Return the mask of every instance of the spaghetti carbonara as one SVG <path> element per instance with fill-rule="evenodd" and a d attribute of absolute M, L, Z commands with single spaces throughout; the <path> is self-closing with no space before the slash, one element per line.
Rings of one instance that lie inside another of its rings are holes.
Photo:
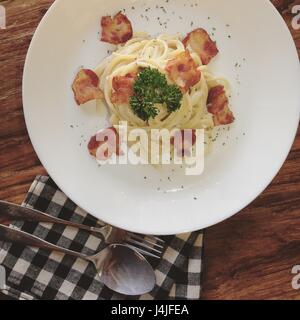
<path fill-rule="evenodd" d="M 206 65 L 203 65 L 201 60 L 197 53 L 191 51 L 191 55 L 201 72 L 201 80 L 191 88 L 184 95 L 179 109 L 173 113 L 169 113 L 164 105 L 157 105 L 159 112 L 155 118 L 144 121 L 135 115 L 129 103 L 113 103 L 111 98 L 114 90 L 112 86 L 114 77 L 123 76 L 136 71 L 137 69 L 149 67 L 157 69 L 168 77 L 168 75 L 165 70 L 168 62 L 174 58 L 179 54 L 185 51 L 185 47 L 181 40 L 183 38 L 179 35 L 171 36 L 163 34 L 156 38 L 152 39 L 146 34 L 142 33 L 136 35 L 124 45 L 119 47 L 114 53 L 103 61 L 95 70 L 100 80 L 100 87 L 104 93 L 105 100 L 110 110 L 111 114 L 110 120 L 112 125 L 116 126 L 122 121 L 127 121 L 129 128 L 133 129 L 138 127 L 147 130 L 165 128 L 170 130 L 175 129 L 205 129 L 206 145 L 209 145 L 212 130 L 215 126 L 212 114 L 207 111 L 207 102 L 209 90 L 214 87 L 220 85 L 224 86 L 227 94 L 229 94 L 229 84 L 226 79 L 214 76 Z M 168 82 L 172 82 L 170 78 Z"/>
<path fill-rule="evenodd" d="M 82 69 L 76 77 L 72 86 L 76 102 L 80 105 L 95 99 L 105 101 L 110 111 L 110 121 L 114 132 L 118 136 L 118 124 L 126 122 L 129 132 L 138 129 L 146 131 L 150 137 L 154 129 L 165 129 L 171 132 L 175 130 L 183 131 L 201 129 L 205 131 L 204 140 L 207 151 L 212 139 L 211 138 L 213 127 L 221 125 L 228 125 L 234 121 L 234 117 L 229 107 L 229 84 L 226 79 L 214 76 L 207 65 L 219 52 L 215 42 L 211 39 L 206 30 L 199 28 L 192 31 L 184 37 L 178 34 L 173 36 L 163 34 L 153 39 L 146 33 L 133 33 L 131 23 L 125 15 L 120 12 L 113 17 L 107 16 L 101 18 L 102 34 L 101 40 L 116 45 L 116 50 L 110 55 L 94 70 Z M 114 153 L 119 155 L 120 151 L 118 146 L 116 153 L 107 151 L 107 144 L 110 148 L 112 143 L 103 140 L 104 133 L 99 133 L 91 139 L 88 147 L 91 154 L 97 158 L 108 158 Z M 189 148 L 194 146 L 196 138 L 192 137 L 189 142 Z M 179 152 L 184 151 L 184 137 Z M 176 144 L 173 139 L 173 147 L 176 148 Z"/>

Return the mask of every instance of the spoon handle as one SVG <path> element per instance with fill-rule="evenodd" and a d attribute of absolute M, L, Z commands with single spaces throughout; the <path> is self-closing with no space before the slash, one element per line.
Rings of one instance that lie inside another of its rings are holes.
<path fill-rule="evenodd" d="M 27 233 L 20 230 L 14 229 L 11 228 L 0 224 L 0 240 L 9 242 L 18 243 L 19 243 L 26 246 L 26 245 L 30 246 L 59 252 L 73 256 L 79 258 L 89 261 L 88 256 L 85 255 L 78 252 L 72 251 L 50 243 L 35 236 Z"/>

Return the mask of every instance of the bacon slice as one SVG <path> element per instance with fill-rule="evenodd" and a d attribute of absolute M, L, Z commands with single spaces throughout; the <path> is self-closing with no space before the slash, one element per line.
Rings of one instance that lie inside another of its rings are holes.
<path fill-rule="evenodd" d="M 74 93 L 75 99 L 78 105 L 81 105 L 91 100 L 100 99 L 104 98 L 103 97 L 103 93 L 98 86 L 99 84 L 99 79 L 97 75 L 91 70 L 87 69 L 83 69 L 78 72 L 78 73 L 72 85 L 72 88 Z"/>
<path fill-rule="evenodd" d="M 115 103 L 121 104 L 122 103 L 129 103 L 131 95 L 132 97 L 134 93 L 133 86 L 134 88 L 134 83 L 137 76 L 137 73 L 129 73 L 124 76 L 117 76 L 113 78 L 112 85 L 114 91 L 111 98 L 112 102 Z"/>
<path fill-rule="evenodd" d="M 200 81 L 201 77 L 201 71 L 198 69 L 196 64 L 192 58 L 188 50 L 181 53 L 173 59 L 168 62 L 166 67 L 166 71 L 167 71 L 171 80 L 175 82 L 181 89 L 184 93 L 188 91 L 191 87 L 195 85 Z"/>
<path fill-rule="evenodd" d="M 120 138 L 117 130 L 113 127 L 102 130 L 102 131 L 99 132 L 90 139 L 88 146 L 89 153 L 94 157 L 98 159 L 99 160 L 106 160 L 110 158 L 114 153 L 118 156 L 122 155 L 122 152 L 120 148 Z"/>
<path fill-rule="evenodd" d="M 120 12 L 117 14 L 112 18 L 111 16 L 106 16 L 102 17 L 101 21 L 102 33 L 101 41 L 106 42 L 113 44 L 120 44 L 124 43 L 130 39 L 131 39 L 133 35 L 133 31 L 131 22 L 130 21 L 125 15 Z"/>
<path fill-rule="evenodd" d="M 208 103 L 207 107 L 209 112 L 213 114 L 214 118 L 214 122 L 215 126 L 226 125 L 233 123 L 235 119 L 233 114 L 229 107 L 229 102 L 225 92 L 224 86 L 220 85 L 210 89 L 208 97 Z"/>
<path fill-rule="evenodd" d="M 191 148 L 195 145 L 196 141 L 196 130 L 192 128 L 192 134 L 187 134 L 187 131 L 185 134 L 185 130 L 176 131 L 174 137 L 171 138 L 171 143 L 175 148 L 179 157 L 188 156 L 190 156 L 190 152 Z"/>
<path fill-rule="evenodd" d="M 99 146 L 100 148 L 101 142 L 97 141 L 96 136 L 96 135 L 92 137 L 91 138 L 88 144 L 88 148 L 89 152 L 92 156 L 96 157 L 96 153 Z"/>
<path fill-rule="evenodd" d="M 213 41 L 212 40 L 206 30 L 202 29 L 203 28 L 198 28 L 191 32 L 185 37 L 183 41 L 182 41 L 185 46 L 186 47 L 190 46 L 200 57 L 202 61 L 203 64 L 206 65 L 217 55 L 219 51 L 217 47 L 215 42 Z"/>

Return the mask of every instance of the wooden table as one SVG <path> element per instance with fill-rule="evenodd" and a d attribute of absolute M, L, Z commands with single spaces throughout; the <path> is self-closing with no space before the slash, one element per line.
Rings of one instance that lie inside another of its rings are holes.
<path fill-rule="evenodd" d="M 300 129 L 292 150 L 284 166 L 274 181 L 261 196 L 249 206 L 234 217 L 205 231 L 202 299 L 300 299 L 300 291 L 292 289 L 291 283 L 292 277 L 291 270 L 293 266 L 300 263 Z M 39 174 L 47 174 L 37 157 L 33 149 L 28 136 L 23 116 L 21 94 L 22 74 L 25 56 L 31 39 L 37 25 L 51 4 L 54 0 L 0 0 L 7 10 L 7 30 L 0 30 L 0 72 L 1 76 L 0 91 L 0 199 L 21 203 L 34 177 Z M 291 25 L 292 16 L 291 9 L 293 5 L 300 4 L 300 0 L 272 0 L 285 19 L 292 32 L 300 54 L 300 31 L 292 30 Z"/>

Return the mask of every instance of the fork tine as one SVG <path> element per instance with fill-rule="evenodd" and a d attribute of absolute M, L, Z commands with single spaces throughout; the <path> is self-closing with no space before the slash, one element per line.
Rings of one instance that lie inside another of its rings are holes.
<path fill-rule="evenodd" d="M 164 240 L 159 238 L 159 237 L 154 236 L 150 236 L 148 237 L 152 238 L 158 242 L 159 242 L 163 244 L 165 244 L 165 241 Z"/>
<path fill-rule="evenodd" d="M 154 241 L 147 238 L 145 238 L 142 236 L 135 234 L 130 234 L 129 237 L 133 239 L 137 240 L 141 242 L 146 242 L 154 246 L 155 247 L 162 249 L 165 247 L 155 242 Z"/>
<path fill-rule="evenodd" d="M 137 245 L 144 248 L 159 254 L 163 254 L 161 253 L 163 252 L 150 246 L 142 242 L 139 242 L 133 239 L 129 238 L 127 238 L 127 242 L 132 244 Z"/>
<path fill-rule="evenodd" d="M 159 242 L 157 243 L 165 244 L 165 241 L 162 239 L 158 237 L 150 235 L 146 235 L 147 238 L 154 242 Z"/>
<path fill-rule="evenodd" d="M 142 254 L 148 256 L 155 258 L 160 259 L 160 256 L 150 253 L 140 248 L 138 248 L 135 246 L 128 244 L 126 245 L 131 248 L 132 248 L 132 249 L 137 251 Z"/>

